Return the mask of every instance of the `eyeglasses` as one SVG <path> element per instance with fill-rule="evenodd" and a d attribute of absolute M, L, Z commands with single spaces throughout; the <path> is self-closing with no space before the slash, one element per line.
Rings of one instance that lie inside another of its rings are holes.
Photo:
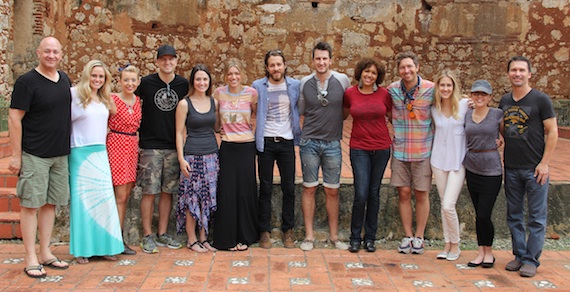
<path fill-rule="evenodd" d="M 322 106 L 326 107 L 329 103 L 328 99 L 324 98 L 328 95 L 328 91 L 324 90 L 321 90 L 317 91 L 317 98 L 320 102 Z"/>
<path fill-rule="evenodd" d="M 412 119 L 414 119 L 416 116 L 414 112 L 413 111 L 413 105 L 411 100 L 410 102 L 406 104 L 406 108 L 409 112 L 409 117 Z"/>

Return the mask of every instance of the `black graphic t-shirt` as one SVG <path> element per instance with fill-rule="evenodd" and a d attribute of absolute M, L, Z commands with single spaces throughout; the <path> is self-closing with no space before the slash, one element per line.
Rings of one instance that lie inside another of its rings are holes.
<path fill-rule="evenodd" d="M 542 158 L 545 146 L 544 131 L 543 121 L 556 116 L 550 98 L 545 94 L 533 88 L 525 97 L 518 101 L 514 101 L 512 97 L 512 93 L 508 93 L 503 96 L 500 102 L 499 106 L 503 111 L 504 124 L 505 128 L 504 133 L 505 145 L 504 156 L 505 168 L 515 168 L 534 169 Z"/>
<path fill-rule="evenodd" d="M 139 146 L 143 149 L 175 149 L 175 110 L 179 100 L 188 94 L 189 85 L 188 80 L 178 75 L 168 85 L 159 78 L 158 73 L 156 73 L 143 77 L 140 85 L 137 90 L 136 94 L 139 95 L 142 101 L 142 119 L 140 129 L 140 135 Z"/>

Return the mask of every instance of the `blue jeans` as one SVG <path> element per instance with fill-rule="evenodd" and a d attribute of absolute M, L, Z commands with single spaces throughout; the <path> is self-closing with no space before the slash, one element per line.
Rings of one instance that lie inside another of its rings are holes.
<path fill-rule="evenodd" d="M 310 139 L 301 139 L 299 147 L 302 167 L 303 182 L 303 186 L 309 188 L 318 186 L 318 176 L 319 168 L 322 168 L 323 182 L 323 186 L 329 188 L 337 189 L 340 185 L 340 178 L 342 159 L 342 152 L 340 142 L 339 140 L 333 141 L 329 141 Z"/>
<path fill-rule="evenodd" d="M 364 241 L 375 241 L 378 227 L 378 215 L 380 204 L 380 190 L 382 178 L 390 156 L 390 149 L 382 150 L 370 151 L 350 149 L 350 158 L 353 171 L 355 193 L 352 211 L 351 230 L 350 242 L 361 242 L 361 234 L 363 223 L 365 227 Z"/>
<path fill-rule="evenodd" d="M 540 266 L 539 258 L 542 252 L 545 236 L 547 218 L 548 180 L 543 186 L 536 182 L 536 177 L 534 177 L 534 169 L 513 169 L 505 168 L 505 190 L 507 205 L 507 223 L 511 232 L 513 254 L 525 264 L 532 264 L 536 266 Z M 528 207 L 528 218 L 525 225 L 525 214 L 524 201 L 525 194 L 527 195 Z M 527 240 L 527 227 L 529 232 Z"/>

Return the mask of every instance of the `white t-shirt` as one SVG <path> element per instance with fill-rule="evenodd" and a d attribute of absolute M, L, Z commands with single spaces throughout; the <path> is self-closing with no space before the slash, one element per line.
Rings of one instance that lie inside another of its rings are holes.
<path fill-rule="evenodd" d="M 433 142 L 431 158 L 430 162 L 433 167 L 446 171 L 455 171 L 461 168 L 467 150 L 466 145 L 466 140 L 464 127 L 465 121 L 465 115 L 468 109 L 467 103 L 467 99 L 463 99 L 459 101 L 458 115 L 458 120 L 452 116 L 446 117 L 433 106 L 431 107 L 432 116 L 435 126 L 435 133 Z"/>
<path fill-rule="evenodd" d="M 71 109 L 71 148 L 92 145 L 106 145 L 107 128 L 109 113 L 109 111 L 102 102 L 91 102 L 85 109 L 81 104 L 75 87 L 71 87 L 72 100 Z"/>
<path fill-rule="evenodd" d="M 264 132 L 264 137 L 280 137 L 291 140 L 293 137 L 291 122 L 291 106 L 287 91 L 286 81 L 276 85 L 268 82 L 268 108 Z"/>

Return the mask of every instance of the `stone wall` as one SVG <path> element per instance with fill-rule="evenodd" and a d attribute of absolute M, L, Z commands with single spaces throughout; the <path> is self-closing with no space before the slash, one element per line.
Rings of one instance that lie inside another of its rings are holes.
<path fill-rule="evenodd" d="M 570 217 L 568 213 L 567 203 L 570 199 L 570 184 L 551 183 L 549 190 L 549 206 L 546 238 L 553 238 L 570 235 Z M 378 239 L 399 240 L 404 234 L 398 211 L 398 198 L 396 189 L 387 185 L 387 179 L 381 188 L 380 201 L 380 208 L 378 216 L 379 228 L 377 234 Z M 142 227 L 140 219 L 140 205 L 141 195 L 140 188 L 135 188 L 128 202 L 128 208 L 125 220 L 124 236 L 126 241 L 130 243 L 138 243 L 142 237 Z M 467 189 L 464 187 L 459 197 L 456 207 L 460 222 L 461 238 L 476 240 L 475 223 L 475 212 Z M 353 186 L 349 184 L 342 184 L 340 190 L 339 233 L 340 239 L 347 240 L 350 235 L 351 214 L 354 192 Z M 441 225 L 440 200 L 434 185 L 430 193 L 431 210 L 424 236 L 429 239 L 443 239 L 443 234 Z M 316 240 L 325 241 L 328 236 L 328 222 L 325 206 L 325 197 L 323 189 L 318 187 L 316 197 L 316 208 L 314 225 Z M 502 188 L 494 208 L 492 217 L 495 227 L 495 234 L 496 238 L 506 239 L 510 237 L 510 232 L 506 223 L 506 203 L 503 189 Z M 58 208 L 53 240 L 69 242 L 69 207 Z M 273 187 L 272 204 L 272 223 L 273 229 L 272 236 L 280 240 L 281 208 L 282 195 L 279 184 Z M 301 241 L 304 237 L 304 225 L 301 210 L 301 193 L 302 187 L 299 183 L 296 187 L 295 228 L 295 238 Z M 176 234 L 175 217 L 173 211 L 169 223 L 169 233 Z M 153 218 L 153 229 L 158 225 L 158 215 L 156 211 Z M 183 241 L 187 240 L 184 233 L 177 237 Z"/>
<path fill-rule="evenodd" d="M 12 17 L 11 19 L 13 4 L 13 0 L 0 0 L 0 99 L 7 96 L 7 93 L 11 92 L 12 78 L 12 71 L 10 68 L 10 61 L 12 58 L 12 51 L 10 47 L 11 41 L 11 37 Z"/>
<path fill-rule="evenodd" d="M 37 24 L 33 29 L 59 38 L 64 46 L 65 55 L 62 66 L 76 81 L 84 64 L 94 58 L 103 59 L 116 74 L 118 68 L 128 63 L 141 67 L 145 75 L 156 70 L 154 62 L 156 47 L 167 42 L 178 49 L 180 56 L 178 73 L 187 77 L 192 66 L 200 61 L 207 64 L 215 74 L 215 83 L 223 83 L 224 62 L 234 56 L 245 61 L 246 84 L 264 75 L 263 56 L 266 51 L 281 48 L 287 56 L 290 76 L 301 77 L 311 72 L 311 50 L 317 41 L 324 40 L 333 45 L 333 68 L 352 77 L 355 63 L 363 56 L 373 56 L 383 61 L 387 67 L 386 83 L 398 79 L 394 59 L 395 54 L 404 50 L 413 50 L 421 56 L 420 73 L 431 80 L 442 68 L 451 68 L 459 74 L 464 92 L 474 80 L 482 78 L 489 79 L 496 90 L 496 99 L 510 88 L 506 76 L 506 62 L 511 55 L 522 54 L 528 56 L 534 64 L 533 85 L 557 99 L 567 99 L 570 95 L 569 73 L 570 7 L 567 0 L 424 0 L 420 1 L 402 0 L 384 1 L 362 0 L 319 1 L 297 0 L 164 0 L 160 1 L 148 0 L 21 0 L 17 3 L 34 3 Z M 14 42 L 20 49 L 12 59 L 7 55 L 15 77 L 32 68 L 35 61 L 32 53 L 40 38 L 33 37 Z M 0 0 L 6 13 L 2 19 L 11 14 L 10 7 L 14 1 Z M 13 82 L 3 74 L 0 89 Z M 1 40 L 0 51 L 12 47 Z M 22 16 L 16 15 L 14 23 Z M 6 30 L 3 26 L 2 38 Z"/>

